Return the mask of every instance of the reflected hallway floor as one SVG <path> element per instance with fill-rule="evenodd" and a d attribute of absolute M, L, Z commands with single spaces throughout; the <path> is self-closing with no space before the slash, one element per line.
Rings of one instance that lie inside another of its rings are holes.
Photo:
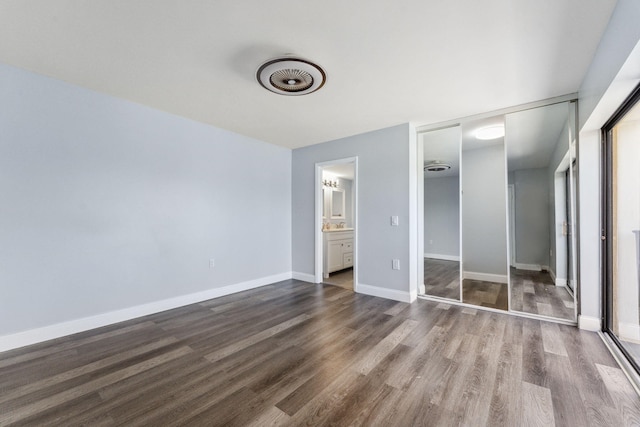
<path fill-rule="evenodd" d="M 424 274 L 425 294 L 428 295 L 460 301 L 460 291 L 459 282 L 460 278 L 459 271 L 459 261 L 453 261 L 428 258 L 424 258 Z"/>
<path fill-rule="evenodd" d="M 575 320 L 574 299 L 568 291 L 566 287 L 555 285 L 548 271 L 533 271 L 516 269 L 512 267 L 510 271 L 511 277 L 512 296 L 511 301 L 512 310 L 517 311 L 554 317 L 569 320 Z"/>

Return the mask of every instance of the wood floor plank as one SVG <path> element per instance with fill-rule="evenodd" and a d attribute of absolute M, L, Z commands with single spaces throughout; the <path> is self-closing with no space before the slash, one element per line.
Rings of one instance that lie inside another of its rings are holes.
<path fill-rule="evenodd" d="M 623 426 L 640 424 L 640 400 L 597 335 L 573 327 L 422 300 L 409 304 L 358 294 L 334 286 L 287 280 L 280 283 L 192 305 L 0 354 L 0 425 L 103 425 L 107 426 L 188 425 L 262 426 L 267 425 L 439 426 L 460 425 L 504 425 Z M 557 307 L 550 296 L 531 282 L 533 293 L 522 292 L 523 298 Z M 497 293 L 488 282 L 476 290 L 488 301 Z"/>
<path fill-rule="evenodd" d="M 637 405 L 637 395 L 622 371 L 617 368 L 595 364 L 604 382 L 616 405 L 619 417 L 619 421 L 621 425 L 640 425 L 640 409 Z"/>
<path fill-rule="evenodd" d="M 551 391 L 547 388 L 538 386 L 527 382 L 522 382 L 523 404 L 523 413 L 521 423 L 522 426 L 540 427 L 551 427 L 555 426 L 555 422 L 553 414 L 553 405 L 551 395 Z"/>

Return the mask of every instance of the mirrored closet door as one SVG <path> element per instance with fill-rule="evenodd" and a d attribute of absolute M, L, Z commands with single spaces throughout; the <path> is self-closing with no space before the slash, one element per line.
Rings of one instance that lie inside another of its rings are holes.
<path fill-rule="evenodd" d="M 511 309 L 515 311 L 575 321 L 576 304 L 573 289 L 576 274 L 575 245 L 575 176 L 574 165 L 575 153 L 571 143 L 574 136 L 574 103 L 564 102 L 505 115 L 508 182 L 509 254 Z"/>
<path fill-rule="evenodd" d="M 459 126 L 427 132 L 420 135 L 423 146 L 424 164 L 424 275 L 425 295 L 459 301 L 461 297 L 460 278 L 460 153 L 461 131 Z"/>
<path fill-rule="evenodd" d="M 461 160 L 462 194 L 461 200 L 462 214 L 462 302 L 479 306 L 508 311 L 508 290 L 506 194 L 504 128 L 504 117 L 500 115 L 486 119 L 462 123 L 462 147 Z"/>

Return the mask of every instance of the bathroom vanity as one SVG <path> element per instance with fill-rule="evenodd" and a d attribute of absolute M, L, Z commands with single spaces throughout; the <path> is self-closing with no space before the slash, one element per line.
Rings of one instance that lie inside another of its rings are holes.
<path fill-rule="evenodd" d="M 324 256 L 323 277 L 328 278 L 330 273 L 354 266 L 353 265 L 353 239 L 354 233 L 352 228 L 337 228 L 323 231 L 323 246 Z"/>

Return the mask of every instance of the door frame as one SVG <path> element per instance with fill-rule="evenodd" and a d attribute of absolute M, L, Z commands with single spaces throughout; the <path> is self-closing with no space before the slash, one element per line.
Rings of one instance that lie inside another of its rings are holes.
<path fill-rule="evenodd" d="M 323 248 L 323 233 L 322 229 L 323 219 L 323 191 L 322 174 L 324 169 L 330 166 L 345 164 L 353 164 L 354 170 L 354 177 L 352 186 L 353 220 L 354 237 L 353 258 L 353 288 L 354 292 L 358 292 L 358 251 L 359 247 L 358 240 L 358 198 L 358 156 L 343 158 L 315 163 L 315 179 L 314 183 L 315 191 L 315 217 L 314 221 L 315 249 L 315 283 L 323 283 L 323 263 L 324 259 Z"/>

